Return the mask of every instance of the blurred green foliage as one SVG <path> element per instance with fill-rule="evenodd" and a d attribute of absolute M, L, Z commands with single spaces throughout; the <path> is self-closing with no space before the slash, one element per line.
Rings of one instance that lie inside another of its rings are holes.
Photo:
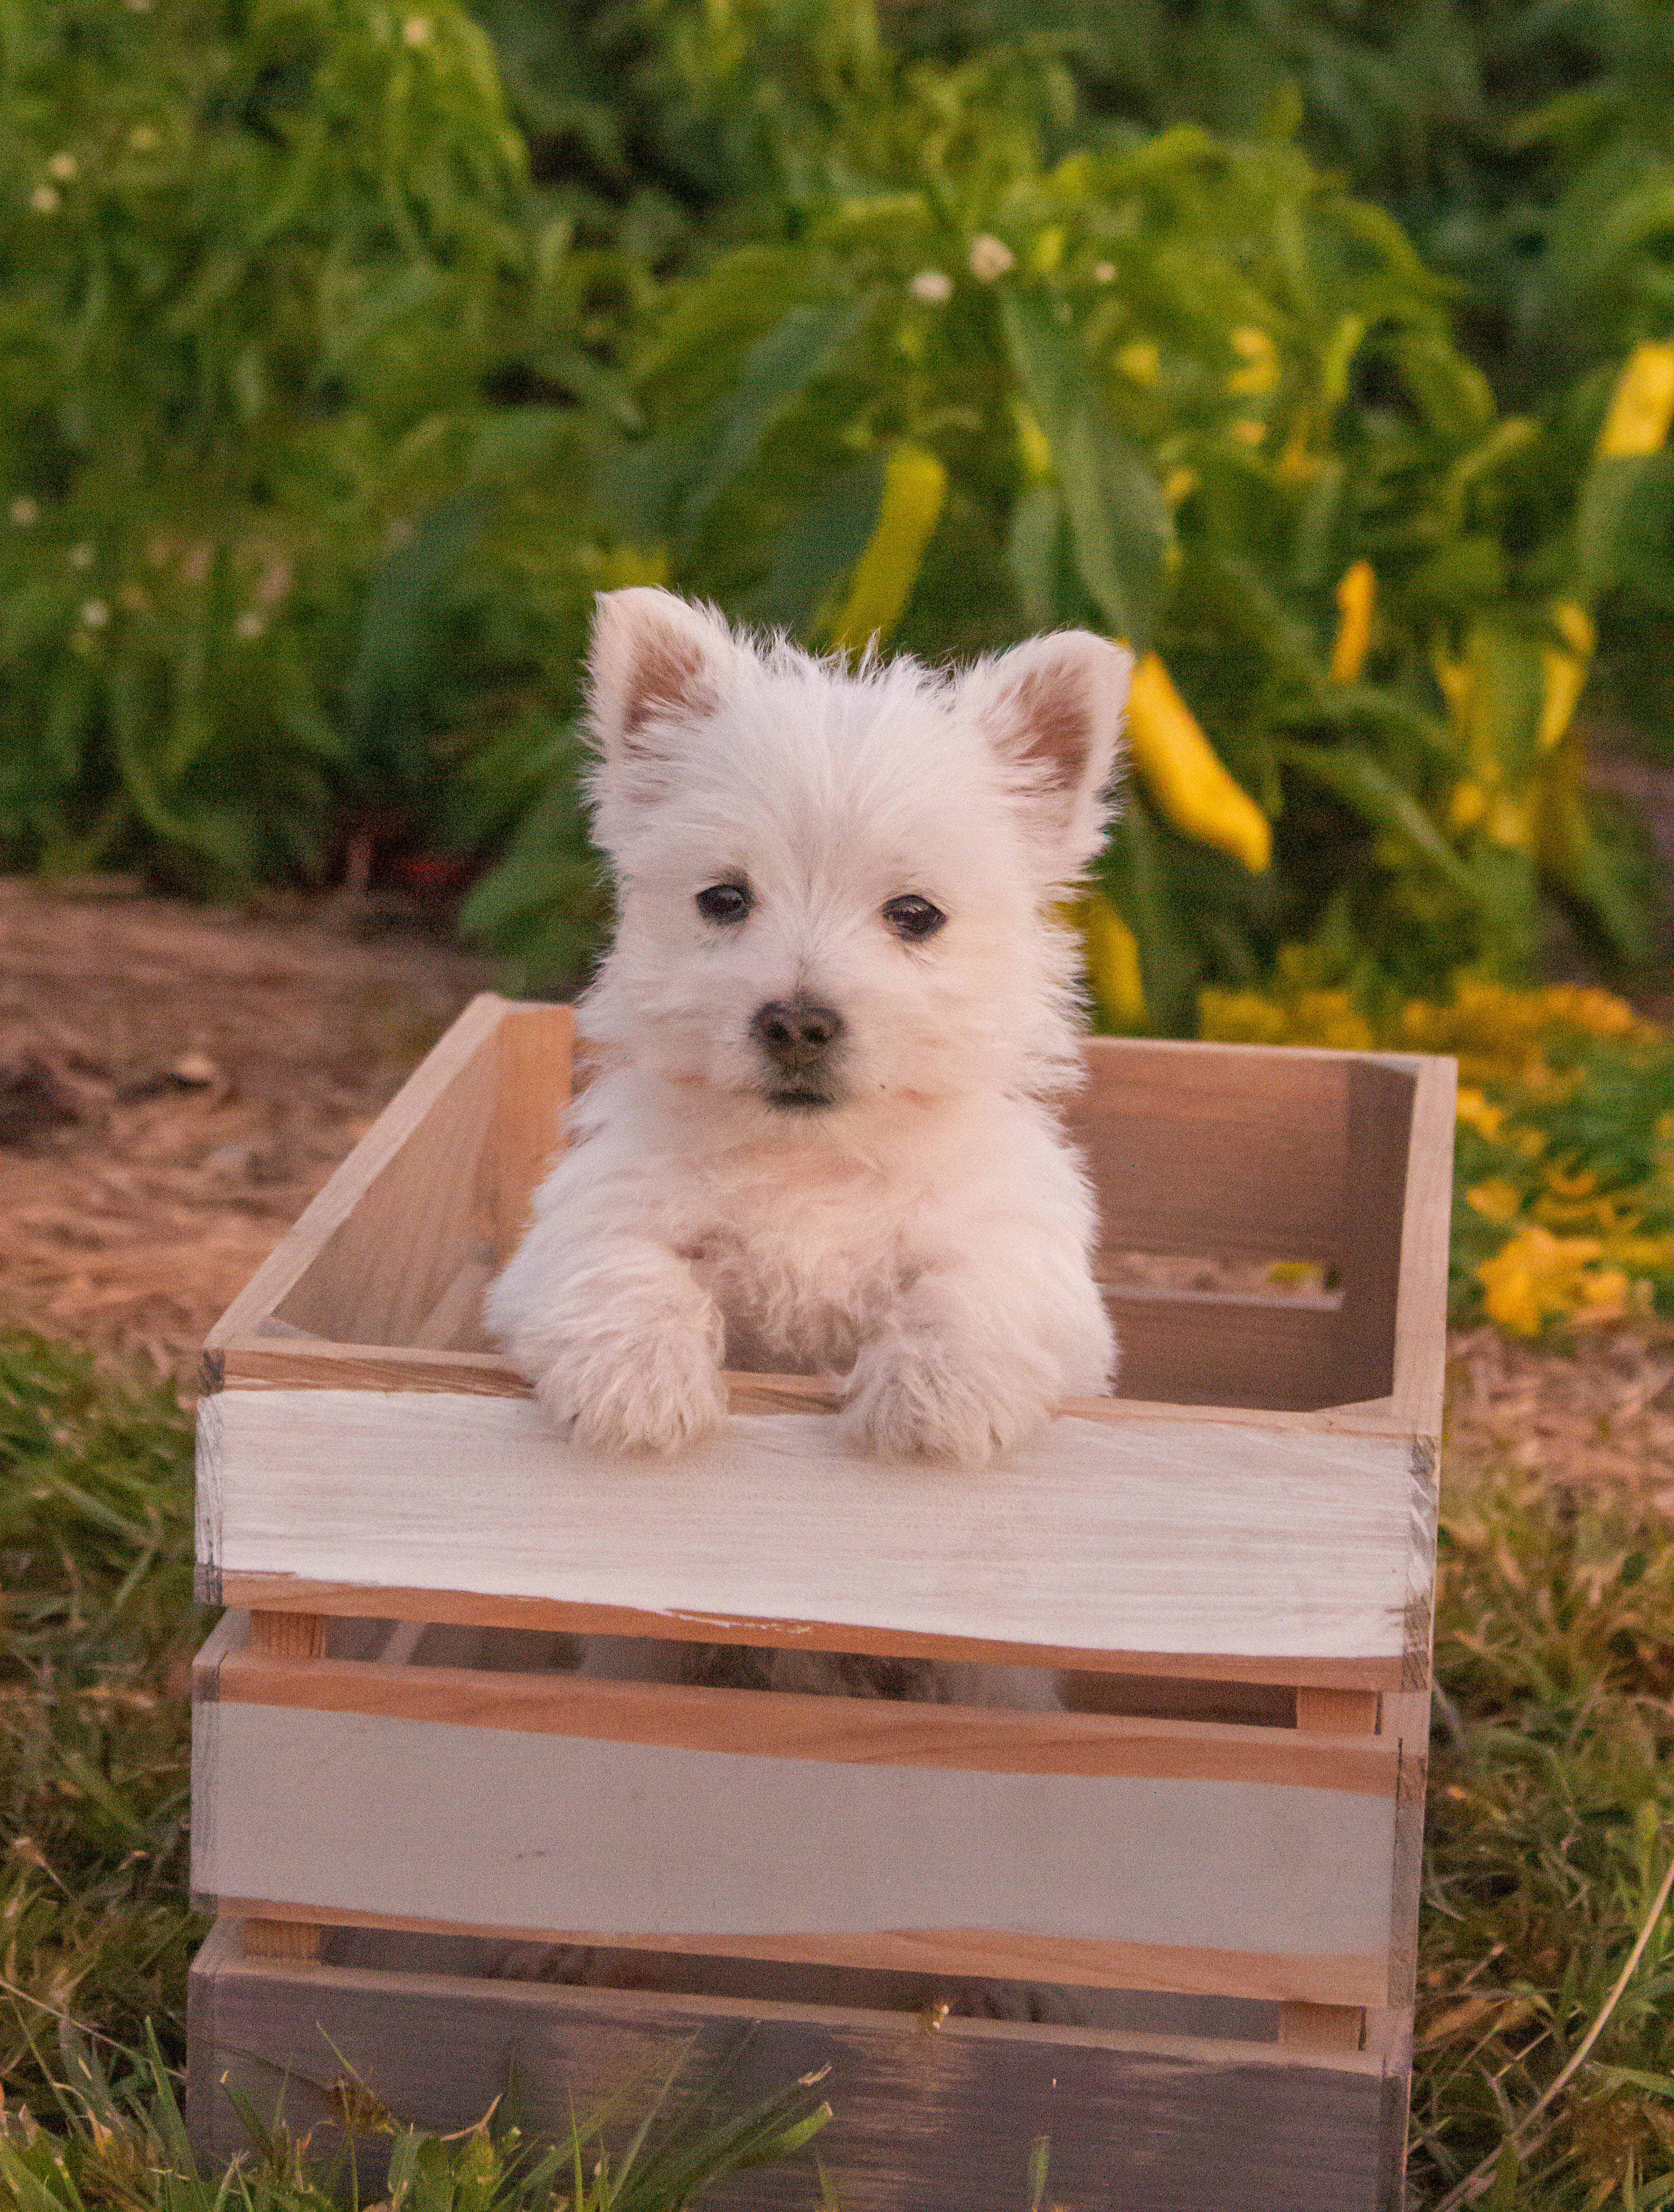
<path fill-rule="evenodd" d="M 1294 940 L 1408 988 L 1528 963 L 1551 895 L 1610 957 L 1641 955 L 1645 880 L 1633 839 L 1584 793 L 1579 744 L 1549 726 L 1567 607 L 1596 608 L 1619 666 L 1674 609 L 1666 455 L 1593 459 L 1610 387 L 1630 344 L 1669 326 L 1668 104 L 1655 94 L 1668 11 L 1639 0 L 1555 9 L 1210 1 L 1174 9 L 916 2 L 880 22 L 867 0 L 48 0 L 0 21 L 0 860 L 64 870 L 125 864 L 190 889 L 277 874 L 329 880 L 349 841 L 444 854 L 480 875 L 462 921 L 531 985 L 567 988 L 584 972 L 607 911 L 577 799 L 576 669 L 593 592 L 653 576 L 821 643 L 877 523 L 888 461 L 907 447 L 942 465 L 949 486 L 890 643 L 936 655 L 993 648 L 1045 624 L 1082 622 L 1157 648 L 1230 774 L 1275 823 L 1275 865 L 1254 874 L 1143 785 L 1104 863 L 1102 889 L 1135 937 L 1148 1022 L 1189 1027 L 1201 983 L 1247 984 Z M 1344 656 L 1338 589 L 1370 569 L 1363 640 Z"/>

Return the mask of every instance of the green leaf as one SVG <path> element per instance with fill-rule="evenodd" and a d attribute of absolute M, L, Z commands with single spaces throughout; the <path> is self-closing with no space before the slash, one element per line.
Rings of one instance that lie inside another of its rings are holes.
<path fill-rule="evenodd" d="M 699 464 L 680 501 L 673 536 L 680 550 L 690 550 L 717 495 L 751 465 L 766 433 L 779 422 L 852 341 L 872 313 L 875 298 L 870 293 L 857 300 L 818 301 L 794 308 L 746 356 L 734 388 L 691 441 Z"/>
<path fill-rule="evenodd" d="M 1350 745 L 1326 746 L 1280 739 L 1274 749 L 1281 763 L 1341 798 L 1373 827 L 1385 830 L 1404 840 L 1461 895 L 1475 905 L 1479 891 L 1470 872 L 1412 794 L 1397 783 L 1372 754 Z"/>
<path fill-rule="evenodd" d="M 1167 506 L 1149 462 L 1118 426 L 1098 390 L 1093 370 L 1057 322 L 1050 298 L 1040 291 L 1010 290 L 1001 299 L 1001 318 L 1013 368 L 1051 450 L 1062 493 L 1074 568 L 1110 631 L 1142 651 L 1152 644 L 1165 593 L 1165 558 L 1172 530 Z"/>

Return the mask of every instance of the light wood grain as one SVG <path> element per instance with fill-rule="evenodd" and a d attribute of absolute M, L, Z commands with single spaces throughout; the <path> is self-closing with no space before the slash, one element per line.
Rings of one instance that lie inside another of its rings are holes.
<path fill-rule="evenodd" d="M 473 1256 L 461 1263 L 429 1312 L 412 1332 L 412 1346 L 417 1349 L 489 1349 L 482 1321 L 482 1298 L 495 1271 L 484 1260 Z"/>
<path fill-rule="evenodd" d="M 570 1098 L 575 1020 L 569 1006 L 520 1003 L 511 1007 L 500 1025 L 496 1040 L 499 1081 L 494 1142 L 495 1261 L 497 1267 L 509 1259 L 530 1223 L 533 1194 L 563 1139 L 563 1115 Z"/>
<path fill-rule="evenodd" d="M 248 1957 L 306 1963 L 318 1959 L 320 1954 L 323 1931 L 320 1924 L 300 1921 L 271 1921 L 252 1918 L 242 1922 L 244 1949 Z"/>
<path fill-rule="evenodd" d="M 982 1474 L 855 1458 L 827 1417 L 739 1417 L 722 1436 L 670 1462 L 622 1461 L 563 1443 L 529 1402 L 438 1393 L 415 1399 L 326 1389 L 222 1392 L 199 1405 L 198 1558 L 230 1600 L 235 1576 L 539 1599 L 576 1613 L 533 1625 L 590 1626 L 602 1607 L 662 1622 L 661 1633 L 708 1640 L 781 1641 L 764 1623 L 825 1622 L 832 1631 L 880 1630 L 943 1650 L 948 1640 L 1046 1646 L 1080 1655 L 1265 1655 L 1283 1671 L 1299 1659 L 1407 1663 L 1413 1602 L 1427 1592 L 1431 1563 L 1414 1510 L 1411 1446 L 1373 1437 L 1228 1429 L 1214 1424 L 1057 1421 L 1041 1441 Z M 399 1616 L 405 1607 L 387 1595 L 361 1609 Z"/>
<path fill-rule="evenodd" d="M 1006 1771 L 1262 1782 L 1395 1796 L 1398 1759 L 1394 1747 L 1353 1733 L 1303 1735 L 1294 1729 L 1070 1713 L 1044 1713 L 502 1672 L 412 1662 L 422 1628 L 397 1629 L 380 1662 L 286 1662 L 234 1650 L 220 1662 L 213 1695 L 220 1700 L 621 1742 L 754 1753 L 772 1758 Z"/>
<path fill-rule="evenodd" d="M 508 1003 L 494 994 L 483 994 L 471 1003 L 421 1065 L 210 1333 L 207 1346 L 216 1351 L 224 1341 L 253 1333 L 294 1292 L 302 1276 L 320 1264 L 336 1238 L 441 1106 L 455 1084 L 463 1079 L 474 1090 L 479 1071 L 489 1068 L 493 1040 Z M 467 1161 L 450 1163 L 450 1180 L 468 1170 Z M 303 1326 L 309 1317 L 289 1314 L 292 1326 Z"/>
<path fill-rule="evenodd" d="M 669 1956 L 681 1955 L 854 1972 L 1023 1982 L 1076 1989 L 1140 1990 L 1263 2004 L 1294 2002 L 1367 2008 L 1382 2001 L 1385 1962 L 1381 1955 L 1322 1959 L 1314 1954 L 1243 1954 L 1199 1947 L 1147 1945 L 1014 1935 L 987 1929 L 890 1930 L 867 1936 L 843 1931 L 731 1936 L 652 1935 L 503 1924 L 333 1908 L 337 1926 L 444 1937 L 461 1936 Z M 306 1911 L 275 1899 L 240 1899 L 193 1891 L 193 1909 L 234 1918 L 248 1915 L 276 1918 Z"/>
<path fill-rule="evenodd" d="M 356 1620 L 378 1615 L 474 1630 L 597 1636 L 664 1637 L 684 1642 L 727 1642 L 890 1656 L 910 1655 L 999 1665 L 1043 1666 L 1121 1678 L 1227 1686 L 1235 1711 L 1220 1717 L 1260 1725 L 1282 1724 L 1266 1711 L 1270 1693 L 1289 1700 L 1298 1685 L 1376 1690 L 1399 1686 L 1406 1662 L 1394 1659 L 1317 1659 L 1237 1654 L 1101 1650 L 771 1618 L 718 1620 L 710 1614 L 641 1612 L 635 1609 L 404 1586 L 332 1583 L 282 1575 L 226 1573 L 199 1565 L 194 1593 L 204 1604 L 309 1611 Z M 1262 1711 L 1248 1712 L 1239 1686 L 1258 1693 Z M 1075 1710 L 1128 1710 L 1093 1701 Z"/>
<path fill-rule="evenodd" d="M 1279 2037 L 1281 2045 L 1314 2051 L 1359 2051 L 1366 2037 L 1366 2010 L 1357 2007 L 1327 2006 L 1287 2002 L 1280 2007 Z"/>
<path fill-rule="evenodd" d="M 775 1956 L 828 1955 L 837 1962 L 885 1964 L 876 1949 L 930 1945 L 942 1966 L 1030 1978 L 1138 1984 L 1127 1950 L 1222 1952 L 1281 1960 L 1257 1995 L 1382 2002 L 1387 1989 L 1393 1801 L 1353 1790 L 1233 1780 L 876 1765 L 508 1731 L 439 1722 L 231 1702 L 226 1696 L 194 1707 L 193 1890 L 222 1900 L 272 1900 L 313 1919 L 356 1920 L 368 1913 L 491 1925 L 610 1944 L 624 1939 L 722 1951 L 739 1940 Z"/>
<path fill-rule="evenodd" d="M 255 1610 L 250 1613 L 247 1629 L 247 1646 L 253 1658 L 308 1661 L 323 1657 L 326 1646 L 326 1621 L 322 1614 L 294 1612 Z"/>
<path fill-rule="evenodd" d="M 1310 1687 L 1300 1687 L 1296 1694 L 1295 1725 L 1299 1731 L 1370 1736 L 1378 1730 L 1380 1701 L 1375 1692 Z"/>
<path fill-rule="evenodd" d="M 699 2087 L 723 2069 L 739 2108 L 828 2067 L 834 2118 L 814 2145 L 845 2212 L 900 2212 L 906 2205 L 1009 2212 L 1027 2201 L 1028 2147 L 1039 2134 L 1051 2139 L 1050 2203 L 1154 2212 L 1383 2212 L 1399 2197 L 1398 2147 L 1387 2124 L 1397 2075 L 1378 2053 L 1312 2051 L 1201 2037 L 1038 2027 L 953 2017 L 928 2036 L 913 2014 L 492 1981 L 456 1974 L 347 1966 L 275 1967 L 238 1957 L 222 1924 L 206 1943 L 190 1976 L 189 2120 L 200 2152 L 217 2172 L 241 2142 L 222 2075 L 271 2115 L 282 2094 L 287 2121 L 326 2158 L 338 2149 L 330 2089 L 348 2069 L 404 2121 L 447 2134 L 471 2127 L 512 2079 L 533 2131 L 566 2132 L 570 2110 L 590 2110 L 633 2079 L 660 2085 L 681 2063 L 683 2085 Z M 724 2188 L 728 2212 L 804 2212 L 819 2191 L 810 2166 L 803 2161 L 734 2178 Z M 367 2136 L 355 2148 L 363 2202 L 380 2189 L 388 2139 Z"/>
<path fill-rule="evenodd" d="M 1418 1061 L 1401 1237 L 1392 1409 L 1405 1425 L 1434 1439 L 1440 1436 L 1446 1346 L 1444 1322 L 1446 1304 L 1457 1104 L 1456 1064 L 1452 1059 L 1431 1056 Z"/>

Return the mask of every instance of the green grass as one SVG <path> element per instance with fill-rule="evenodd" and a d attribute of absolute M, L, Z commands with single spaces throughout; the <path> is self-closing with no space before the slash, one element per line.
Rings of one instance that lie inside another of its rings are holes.
<path fill-rule="evenodd" d="M 1434 2212 L 1480 2163 L 1512 2149 L 1484 2202 L 1495 2212 L 1647 2212 L 1674 2204 L 1674 1925 L 1663 1910 L 1603 2030 L 1550 2103 L 1537 2110 L 1596 2025 L 1661 1891 L 1674 1839 L 1674 1549 L 1667 1520 L 1634 1499 L 1536 1483 L 1512 1467 L 1451 1469 L 1442 1518 L 1438 1720 L 1430 1795 L 1410 2202 Z M 203 1927 L 186 1906 L 188 1714 L 182 1667 L 205 1626 L 190 1600 L 190 1424 L 167 1390 L 100 1376 L 80 1353 L 31 1340 L 0 1337 L 0 1570 L 9 1600 L 0 1622 L 0 1834 L 16 1838 L 0 1868 L 0 2074 L 9 2098 L 0 2206 L 35 2212 L 106 2204 L 150 2212 L 211 2212 L 216 2192 L 189 2179 L 169 2087 L 183 2062 L 185 1965 Z M 402 2137 L 408 2212 L 528 2212 L 575 2188 L 574 2169 L 520 2167 L 512 2147 L 484 2135 L 451 2144 Z M 686 2114 L 666 2107 L 632 2170 L 583 2171 L 590 2208 L 670 2205 L 674 2155 L 721 2154 Z M 252 2160 L 223 2212 L 307 2212 L 317 2204 L 283 2140 Z M 782 2148 L 816 2117 L 817 2093 L 802 2088 L 770 2110 L 731 2117 L 760 2148 Z M 840 2113 L 843 2085 L 822 2085 Z"/>

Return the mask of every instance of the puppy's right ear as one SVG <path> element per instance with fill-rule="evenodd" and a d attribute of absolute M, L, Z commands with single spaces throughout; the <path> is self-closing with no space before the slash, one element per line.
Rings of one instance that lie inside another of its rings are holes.
<path fill-rule="evenodd" d="M 657 588 L 635 586 L 600 596 L 597 602 L 589 653 L 588 720 L 606 776 L 620 772 L 632 790 L 649 797 L 660 781 L 658 771 L 679 747 L 679 726 L 714 710 L 740 653 L 719 616 Z"/>

